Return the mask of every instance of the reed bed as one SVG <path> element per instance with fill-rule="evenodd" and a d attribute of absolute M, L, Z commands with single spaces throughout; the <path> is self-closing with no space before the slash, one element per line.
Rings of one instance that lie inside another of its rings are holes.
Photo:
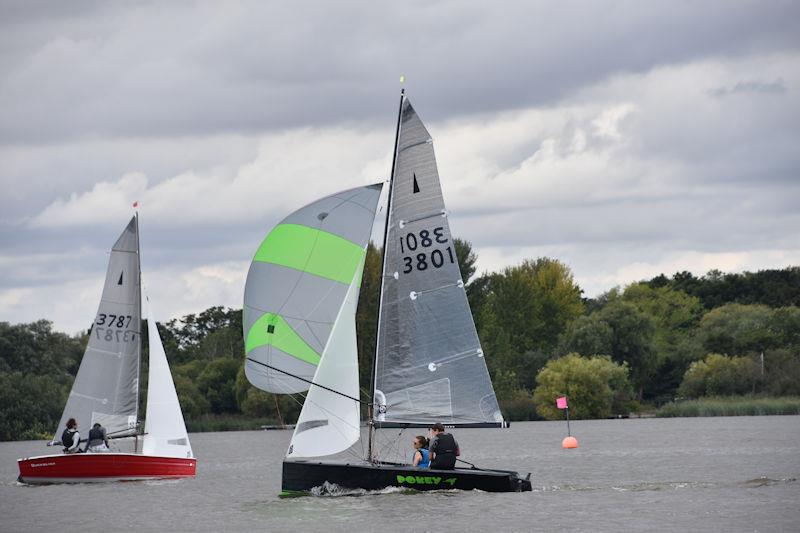
<path fill-rule="evenodd" d="M 196 419 L 186 420 L 187 431 L 191 433 L 204 432 L 229 431 L 235 431 L 258 430 L 265 425 L 273 425 L 278 423 L 274 419 L 270 418 L 252 418 L 243 416 L 229 415 L 204 415 Z"/>
<path fill-rule="evenodd" d="M 784 415 L 795 415 L 800 414 L 800 397 L 711 397 L 694 400 L 688 400 L 670 403 L 663 406 L 656 412 L 656 417 L 695 417 L 728 416 Z"/>

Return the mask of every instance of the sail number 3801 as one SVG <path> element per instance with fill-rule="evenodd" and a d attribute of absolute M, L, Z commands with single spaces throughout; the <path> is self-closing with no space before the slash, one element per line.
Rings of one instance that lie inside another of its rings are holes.
<path fill-rule="evenodd" d="M 449 240 L 445 237 L 443 227 L 435 227 L 432 232 L 426 229 L 416 233 L 410 232 L 400 238 L 401 254 L 411 254 L 403 256 L 403 273 L 408 274 L 414 270 L 423 271 L 429 268 L 441 268 L 446 262 L 455 263 L 455 255 L 453 250 L 449 245 L 443 250 L 437 248 L 432 250 L 425 250 L 439 244 L 447 244 Z"/>

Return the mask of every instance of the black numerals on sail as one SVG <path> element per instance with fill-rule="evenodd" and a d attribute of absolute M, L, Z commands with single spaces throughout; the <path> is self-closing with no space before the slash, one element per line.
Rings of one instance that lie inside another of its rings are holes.
<path fill-rule="evenodd" d="M 432 231 L 425 229 L 416 233 L 410 232 L 400 238 L 401 254 L 408 254 L 403 256 L 403 273 L 408 274 L 414 270 L 423 271 L 433 268 L 441 268 L 446 262 L 455 263 L 455 255 L 452 247 L 448 246 L 443 249 L 435 248 L 435 244 L 448 244 L 448 240 L 444 235 L 444 227 L 436 227 Z"/>
<path fill-rule="evenodd" d="M 135 340 L 136 336 L 136 332 L 127 329 L 130 325 L 132 319 L 132 315 L 120 315 L 99 313 L 93 328 L 96 338 L 111 342 L 130 342 Z"/>

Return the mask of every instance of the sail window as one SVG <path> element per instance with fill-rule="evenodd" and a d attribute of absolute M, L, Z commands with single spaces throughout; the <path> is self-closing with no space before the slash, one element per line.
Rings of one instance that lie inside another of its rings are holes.
<path fill-rule="evenodd" d="M 271 324 L 267 326 L 267 333 L 269 334 L 273 334 L 275 330 L 275 326 L 272 324 Z"/>
<path fill-rule="evenodd" d="M 330 422 L 326 419 L 319 419 L 317 420 L 310 420 L 302 422 L 296 426 L 295 435 L 311 429 L 318 427 L 327 426 Z"/>

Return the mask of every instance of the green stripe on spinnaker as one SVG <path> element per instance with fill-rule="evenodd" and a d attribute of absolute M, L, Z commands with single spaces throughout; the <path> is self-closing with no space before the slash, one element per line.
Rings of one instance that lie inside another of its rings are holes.
<path fill-rule="evenodd" d="M 314 365 L 319 365 L 320 355 L 312 348 L 306 342 L 280 315 L 271 313 L 264 313 L 252 326 L 248 332 L 245 347 L 247 353 L 256 348 L 266 345 L 271 345 L 291 356 Z"/>
<path fill-rule="evenodd" d="M 356 271 L 365 254 L 365 248 L 334 234 L 317 229 L 297 224 L 279 224 L 266 237 L 255 254 L 254 261 L 271 263 L 307 272 L 328 279 L 350 285 Z"/>

